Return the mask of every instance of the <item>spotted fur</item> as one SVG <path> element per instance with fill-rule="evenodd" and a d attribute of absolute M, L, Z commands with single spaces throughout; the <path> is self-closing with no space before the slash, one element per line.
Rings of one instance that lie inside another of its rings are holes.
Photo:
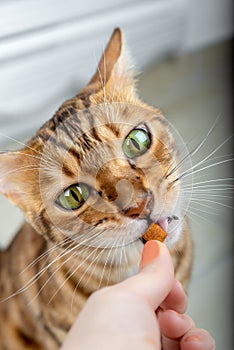
<path fill-rule="evenodd" d="M 139 265 L 143 244 L 140 238 L 148 227 L 149 220 L 156 221 L 163 217 L 170 218 L 167 243 L 172 255 L 177 277 L 186 288 L 190 276 L 192 260 L 192 244 L 186 216 L 186 206 L 183 198 L 177 165 L 180 161 L 180 155 L 172 129 L 160 110 L 147 105 L 138 98 L 136 91 L 135 74 L 123 42 L 123 36 L 120 30 L 116 29 L 101 59 L 97 71 L 87 86 L 73 98 L 64 103 L 53 117 L 39 129 L 37 133 L 22 150 L 0 154 L 0 191 L 24 211 L 27 221 L 17 235 L 7 250 L 1 253 L 1 301 L 0 305 L 1 321 L 1 350 L 45 349 L 52 350 L 59 349 L 67 333 L 89 295 L 100 287 L 117 282 L 136 272 Z M 92 190 L 88 199 L 80 209 L 69 211 L 61 209 L 56 202 L 57 197 L 66 187 L 80 182 L 88 184 Z M 149 150 L 138 158 L 128 159 L 123 152 L 123 142 L 129 132 L 138 126 L 147 128 L 151 138 L 151 145 Z"/>

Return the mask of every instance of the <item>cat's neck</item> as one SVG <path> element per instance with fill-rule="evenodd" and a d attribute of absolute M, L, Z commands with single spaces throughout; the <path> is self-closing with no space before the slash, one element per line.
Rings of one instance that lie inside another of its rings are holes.
<path fill-rule="evenodd" d="M 129 246 L 117 247 L 106 249 L 83 246 L 76 243 L 76 242 L 71 241 L 63 247 L 59 246 L 57 248 L 50 242 L 47 243 L 47 251 L 51 253 L 48 256 L 48 269 L 52 278 L 59 281 L 64 280 L 62 284 L 58 283 L 59 292 L 66 288 L 67 289 L 70 285 L 73 299 L 74 301 L 79 294 L 80 300 L 85 301 L 90 294 L 100 288 L 117 283 L 134 274 L 137 272 L 140 260 L 142 248 L 142 244 L 138 242 L 140 244 L 129 244 Z"/>
<path fill-rule="evenodd" d="M 38 297 L 47 308 L 55 303 L 61 303 L 71 308 L 72 313 L 77 314 L 91 293 L 101 287 L 116 283 L 137 272 L 142 249 L 141 244 L 136 244 L 112 249 L 99 249 L 84 247 L 78 249 L 73 241 L 64 246 L 47 241 L 28 224 L 26 222 L 8 249 L 8 253 L 17 258 L 17 286 L 19 290 L 23 289 L 23 295 L 29 304 L 36 302 Z M 24 251 L 28 254 L 19 254 L 20 251 Z M 39 285 L 39 290 L 34 287 Z"/>

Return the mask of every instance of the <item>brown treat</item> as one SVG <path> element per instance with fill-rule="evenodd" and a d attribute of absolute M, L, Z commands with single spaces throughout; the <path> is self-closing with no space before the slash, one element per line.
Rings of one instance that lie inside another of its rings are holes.
<path fill-rule="evenodd" d="M 143 239 L 147 241 L 152 240 L 157 240 L 163 242 L 167 236 L 167 234 L 158 224 L 154 223 L 153 223 L 144 234 L 142 237 L 143 237 Z"/>

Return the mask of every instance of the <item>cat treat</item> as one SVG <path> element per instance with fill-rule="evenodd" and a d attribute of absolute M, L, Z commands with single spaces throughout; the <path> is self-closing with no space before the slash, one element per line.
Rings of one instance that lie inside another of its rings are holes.
<path fill-rule="evenodd" d="M 157 240 L 163 243 L 167 236 L 167 234 L 158 224 L 154 223 L 153 223 L 144 234 L 143 236 L 142 236 L 145 241 L 153 240 Z"/>

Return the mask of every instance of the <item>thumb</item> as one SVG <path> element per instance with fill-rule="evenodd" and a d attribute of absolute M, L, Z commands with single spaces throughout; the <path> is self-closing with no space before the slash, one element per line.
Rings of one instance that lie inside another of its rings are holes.
<path fill-rule="evenodd" d="M 119 284 L 127 291 L 138 295 L 144 298 L 150 305 L 153 310 L 156 310 L 170 292 L 172 288 L 174 281 L 174 269 L 169 251 L 165 244 L 154 240 L 151 240 L 146 243 L 143 250 L 139 273 L 136 275 L 127 279 Z"/>

